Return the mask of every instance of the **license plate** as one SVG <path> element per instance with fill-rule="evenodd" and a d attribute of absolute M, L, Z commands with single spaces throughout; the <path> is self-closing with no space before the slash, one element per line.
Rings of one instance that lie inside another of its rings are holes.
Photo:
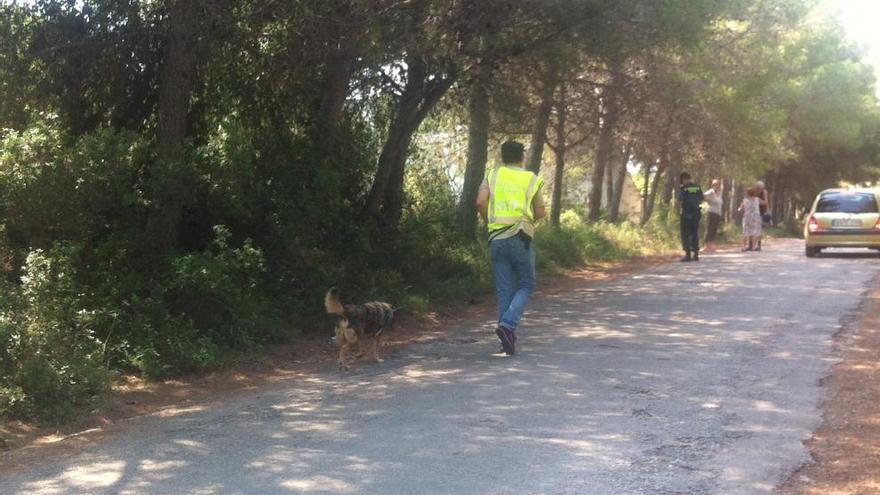
<path fill-rule="evenodd" d="M 832 219 L 832 227 L 862 227 L 862 222 L 858 219 Z"/>

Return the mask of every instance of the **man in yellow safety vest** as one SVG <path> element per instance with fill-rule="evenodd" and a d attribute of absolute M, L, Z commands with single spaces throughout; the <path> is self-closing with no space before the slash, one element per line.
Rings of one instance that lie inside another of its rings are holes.
<path fill-rule="evenodd" d="M 532 241 L 535 231 L 535 222 L 547 215 L 541 195 L 543 180 L 537 175 L 523 168 L 524 147 L 520 142 L 508 141 L 501 146 L 502 165 L 489 172 L 480 189 L 476 203 L 479 213 L 488 224 L 489 234 L 489 246 L 492 260 L 499 314 L 496 334 L 501 341 L 503 350 L 508 356 L 515 353 L 517 327 L 536 283 L 535 268 L 535 251 Z"/>

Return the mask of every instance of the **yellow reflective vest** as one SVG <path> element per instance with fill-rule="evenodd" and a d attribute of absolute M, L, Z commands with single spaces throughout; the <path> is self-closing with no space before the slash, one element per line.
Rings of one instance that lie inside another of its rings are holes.
<path fill-rule="evenodd" d="M 506 237 L 511 236 L 521 230 L 532 238 L 534 235 L 534 215 L 532 203 L 536 194 L 543 184 L 543 178 L 525 169 L 506 166 L 501 166 L 494 169 L 488 177 L 490 196 L 488 207 L 489 239 L 491 240 L 502 234 Z"/>

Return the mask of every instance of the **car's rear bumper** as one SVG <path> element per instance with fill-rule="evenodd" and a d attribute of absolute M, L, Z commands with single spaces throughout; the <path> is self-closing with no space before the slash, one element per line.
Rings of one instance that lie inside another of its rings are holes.
<path fill-rule="evenodd" d="M 830 230 L 808 233 L 805 238 L 806 247 L 855 247 L 880 248 L 880 233 L 875 229 L 851 229 L 846 231 L 838 230 Z"/>

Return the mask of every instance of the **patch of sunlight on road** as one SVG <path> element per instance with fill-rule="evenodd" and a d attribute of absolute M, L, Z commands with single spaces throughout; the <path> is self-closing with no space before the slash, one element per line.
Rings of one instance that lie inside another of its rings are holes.
<path fill-rule="evenodd" d="M 312 421 L 301 421 L 289 421 L 285 423 L 285 426 L 303 432 L 319 432 L 323 433 L 336 432 L 340 431 L 346 424 L 344 421 L 334 420 L 322 422 Z"/>
<path fill-rule="evenodd" d="M 190 407 L 173 407 L 162 410 L 156 413 L 156 416 L 161 417 L 172 417 L 180 415 L 194 413 L 198 413 L 206 410 L 206 407 L 202 406 L 192 406 Z"/>
<path fill-rule="evenodd" d="M 580 328 L 564 332 L 564 337 L 577 338 L 595 338 L 618 339 L 630 339 L 636 337 L 632 333 L 608 329 L 606 328 Z"/>
<path fill-rule="evenodd" d="M 376 468 L 376 463 L 369 459 L 363 457 L 355 456 L 348 456 L 346 459 L 346 468 L 352 471 L 367 472 L 374 471 Z"/>
<path fill-rule="evenodd" d="M 644 274 L 637 274 L 630 277 L 634 280 L 652 279 L 659 280 L 672 280 L 677 276 L 672 274 L 650 273 L 646 273 Z"/>
<path fill-rule="evenodd" d="M 218 493 L 222 491 L 222 486 L 219 484 L 213 484 L 208 486 L 196 488 L 192 488 L 188 493 L 191 495 L 212 495 Z"/>
<path fill-rule="evenodd" d="M 188 462 L 181 460 L 174 461 L 176 460 L 160 461 L 148 459 L 141 462 L 140 467 L 143 471 L 150 472 L 155 472 L 172 469 L 185 467 Z"/>
<path fill-rule="evenodd" d="M 420 365 L 412 365 L 403 369 L 401 374 L 393 377 L 388 381 L 410 384 L 422 384 L 426 380 L 436 380 L 450 377 L 461 374 L 464 371 L 460 368 L 442 369 L 427 369 Z"/>
<path fill-rule="evenodd" d="M 795 356 L 792 352 L 788 351 L 780 351 L 782 352 L 770 353 L 769 357 L 781 359 L 791 359 L 795 358 Z"/>
<path fill-rule="evenodd" d="M 771 412 L 776 413 L 787 414 L 791 412 L 790 410 L 780 408 L 776 405 L 768 401 L 757 400 L 753 401 L 753 405 L 754 409 L 759 411 L 766 412 Z"/>
<path fill-rule="evenodd" d="M 325 476 L 315 476 L 310 478 L 304 479 L 287 480 L 280 483 L 282 487 L 305 492 L 325 492 L 329 491 L 339 493 L 355 493 L 357 490 L 355 486 L 345 481 Z"/>
<path fill-rule="evenodd" d="M 322 456 L 322 452 L 314 450 L 299 452 L 294 456 L 289 450 L 284 449 L 264 456 L 259 459 L 249 462 L 244 466 L 248 469 L 266 473 L 279 474 L 287 473 L 293 470 L 301 470 L 308 469 L 316 460 Z"/>
<path fill-rule="evenodd" d="M 107 488 L 121 480 L 126 465 L 125 461 L 117 461 L 97 462 L 85 467 L 68 469 L 55 479 L 51 481 L 44 481 L 28 483 L 26 492 L 38 492 L 42 494 L 70 493 L 72 488 L 80 488 L 91 491 L 97 488 Z"/>

